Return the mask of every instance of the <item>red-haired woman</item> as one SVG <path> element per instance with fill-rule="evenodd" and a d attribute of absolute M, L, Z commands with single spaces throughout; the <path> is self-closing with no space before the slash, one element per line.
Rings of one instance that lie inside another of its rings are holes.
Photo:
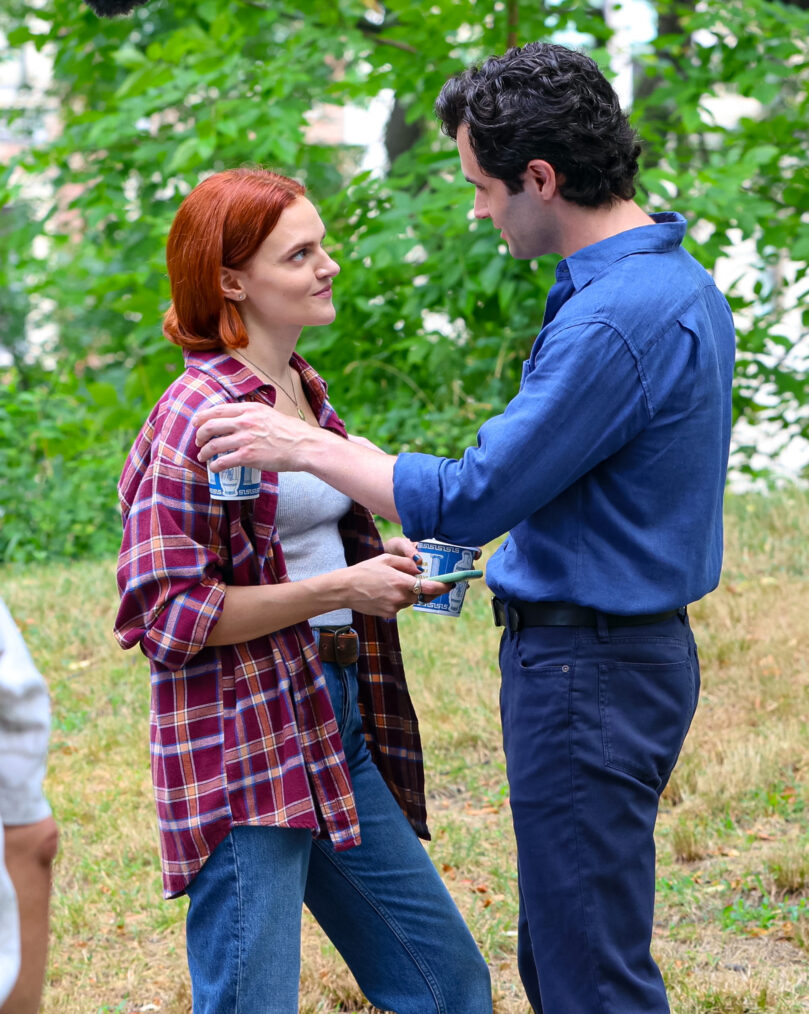
<path fill-rule="evenodd" d="M 187 945 L 195 1014 L 292 1014 L 298 1010 L 301 911 L 304 901 L 339 950 L 368 998 L 379 1008 L 406 1014 L 492 1012 L 489 973 L 477 947 L 419 840 L 426 832 L 421 753 L 417 725 L 402 670 L 394 613 L 444 586 L 420 581 L 413 544 L 399 537 L 383 548 L 368 511 L 307 473 L 262 473 L 257 500 L 212 500 L 205 466 L 198 459 L 192 416 L 200 409 L 225 402 L 259 401 L 346 436 L 319 376 L 295 351 L 302 327 L 333 322 L 332 282 L 340 269 L 323 247 L 325 227 L 298 182 L 264 170 L 238 169 L 212 175 L 185 197 L 170 231 L 167 256 L 172 298 L 163 333 L 184 349 L 185 371 L 165 392 L 137 437 L 124 468 L 119 489 L 125 530 L 117 574 L 122 599 L 115 632 L 124 648 L 140 643 L 152 670 L 151 741 L 165 896 L 188 894 Z"/>

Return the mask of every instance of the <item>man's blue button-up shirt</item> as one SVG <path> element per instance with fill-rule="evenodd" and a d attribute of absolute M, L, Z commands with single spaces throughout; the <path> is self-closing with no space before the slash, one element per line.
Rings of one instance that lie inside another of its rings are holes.
<path fill-rule="evenodd" d="M 624 615 L 674 609 L 700 598 L 718 584 L 722 554 L 722 503 L 729 449 L 735 336 L 730 308 L 708 273 L 681 246 L 687 223 L 678 213 L 653 215 L 656 224 L 627 231 L 584 248 L 559 263 L 541 331 L 524 366 L 521 388 L 502 414 L 484 423 L 476 443 L 457 460 L 412 453 L 400 454 L 394 469 L 394 496 L 404 531 L 412 540 L 432 537 L 461 544 L 482 545 L 507 532 L 511 533 L 487 564 L 487 584 L 502 599 L 570 602 Z"/>

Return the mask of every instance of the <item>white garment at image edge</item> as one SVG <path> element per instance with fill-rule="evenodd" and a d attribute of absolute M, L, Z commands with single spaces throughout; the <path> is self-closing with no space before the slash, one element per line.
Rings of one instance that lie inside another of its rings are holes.
<path fill-rule="evenodd" d="M 4 838 L 2 824 L 0 824 L 0 1005 L 4 1003 L 15 983 L 19 973 L 20 957 L 19 923 L 17 901 L 11 881 L 5 867 L 3 843 Z"/>
<path fill-rule="evenodd" d="M 7 608 L 0 598 L 0 1006 L 13 988 L 19 969 L 19 927 L 17 901 L 4 862 L 3 827 L 36 823 L 48 817 L 51 811 L 42 791 L 50 723 L 50 712 L 47 688 Z"/>

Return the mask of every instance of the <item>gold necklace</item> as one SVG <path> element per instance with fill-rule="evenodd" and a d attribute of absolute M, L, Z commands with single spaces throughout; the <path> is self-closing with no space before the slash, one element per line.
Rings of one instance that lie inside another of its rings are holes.
<path fill-rule="evenodd" d="M 274 378 L 245 355 L 240 348 L 237 353 L 242 358 L 257 371 L 266 377 L 284 393 L 291 402 L 295 405 L 298 415 L 301 420 L 306 421 L 305 415 L 298 402 L 294 389 L 294 385 L 291 374 L 291 368 L 288 364 L 288 369 L 290 372 L 290 381 L 292 388 L 292 395 Z"/>

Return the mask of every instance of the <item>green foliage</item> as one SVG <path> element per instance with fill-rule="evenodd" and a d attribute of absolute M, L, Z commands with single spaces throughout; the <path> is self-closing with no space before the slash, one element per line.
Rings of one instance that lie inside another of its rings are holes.
<path fill-rule="evenodd" d="M 98 556 L 115 552 L 120 544 L 120 524 L 114 479 L 125 452 L 127 436 L 115 428 L 119 405 L 114 387 L 96 382 L 83 387 L 74 382 L 55 392 L 42 388 L 23 390 L 12 385 L 0 389 L 0 527 L 3 560 L 45 561 L 60 557 Z"/>
<path fill-rule="evenodd" d="M 804 897 L 795 902 L 786 902 L 774 900 L 764 894 L 755 894 L 752 900 L 744 896 L 740 896 L 721 910 L 720 924 L 723 929 L 730 929 L 739 932 L 750 932 L 756 929 L 770 929 L 773 925 L 786 921 L 793 924 L 809 914 L 809 903 Z M 761 890 L 759 877 L 759 890 Z"/>
<path fill-rule="evenodd" d="M 706 4 L 660 3 L 659 12 L 677 25 L 678 35 L 659 35 L 644 63 L 647 84 L 634 108 L 642 136 L 648 142 L 647 159 L 651 166 L 641 176 L 653 199 L 685 210 L 693 224 L 689 249 L 711 269 L 719 258 L 736 255 L 749 270 L 739 269 L 727 293 L 737 319 L 738 351 L 734 402 L 735 415 L 754 423 L 766 421 L 785 431 L 809 436 L 806 350 L 801 357 L 792 354 L 796 333 L 806 335 L 809 317 L 804 294 L 809 290 L 809 237 L 804 216 L 809 204 L 809 166 L 805 155 L 809 141 L 809 52 L 806 45 L 809 11 L 805 7 L 768 0 L 737 0 L 721 4 L 712 1 Z"/>
<path fill-rule="evenodd" d="M 336 287 L 337 322 L 304 334 L 300 349 L 329 380 L 332 398 L 351 428 L 386 446 L 455 454 L 473 440 L 478 425 L 508 402 L 540 320 L 554 265 L 515 262 L 500 247 L 494 230 L 469 220 L 472 195 L 460 175 L 453 144 L 439 135 L 431 111 L 446 76 L 510 44 L 574 30 L 604 66 L 608 31 L 599 10 L 586 0 L 560 5 L 520 0 L 501 5 L 439 0 L 427 7 L 399 0 L 312 0 L 300 9 L 282 0 L 153 0 L 130 17 L 102 21 L 77 0 L 45 0 L 34 12 L 24 0 L 7 0 L 0 21 L 11 47 L 30 43 L 54 57 L 51 107 L 58 107 L 61 131 L 49 141 L 27 148 L 0 178 L 0 240 L 2 343 L 13 361 L 0 407 L 4 414 L 23 390 L 37 405 L 2 418 L 4 428 L 50 420 L 51 445 L 27 434 L 3 453 L 40 493 L 16 514 L 6 491 L 0 523 L 0 558 L 66 555 L 100 552 L 117 538 L 117 521 L 97 506 L 108 501 L 126 448 L 149 409 L 181 365 L 180 353 L 159 334 L 169 295 L 164 263 L 165 236 L 181 198 L 204 174 L 239 164 L 263 164 L 303 179 L 328 225 L 331 247 L 343 270 Z M 809 175 L 801 156 L 806 140 L 806 12 L 763 0 L 745 0 L 729 8 L 714 1 L 680 14 L 684 35 L 658 40 L 651 65 L 655 92 L 637 106 L 636 126 L 651 141 L 642 180 L 652 195 L 677 187 L 669 204 L 705 224 L 706 240 L 694 251 L 708 263 L 746 237 L 754 238 L 762 269 L 788 250 L 803 280 L 809 255 L 797 208 L 808 206 Z M 789 343 L 780 333 L 782 289 L 772 280 L 751 297 L 731 292 L 742 326 L 736 414 L 783 420 L 806 401 L 805 375 L 782 358 Z M 358 172 L 360 149 L 313 143 L 306 115 L 316 105 L 362 104 L 390 88 L 416 139 L 381 178 Z M 703 120 L 704 98 L 720 87 L 756 96 L 775 111 L 723 132 Z M 7 128 L 27 137 L 45 115 L 26 102 L 7 116 Z M 25 360 L 22 340 L 26 314 L 49 354 L 38 364 Z M 67 481 L 76 513 L 69 538 L 45 505 L 62 502 Z M 689 40 L 718 20 L 725 26 L 710 47 Z M 56 445 L 69 466 L 69 481 L 45 457 Z M 114 404 L 99 415 L 95 391 L 104 390 Z M 88 517 L 93 529 L 81 536 L 79 515 Z M 3 465 L 0 481 L 21 481 Z M 81 490 L 103 486 L 103 498 Z"/>

